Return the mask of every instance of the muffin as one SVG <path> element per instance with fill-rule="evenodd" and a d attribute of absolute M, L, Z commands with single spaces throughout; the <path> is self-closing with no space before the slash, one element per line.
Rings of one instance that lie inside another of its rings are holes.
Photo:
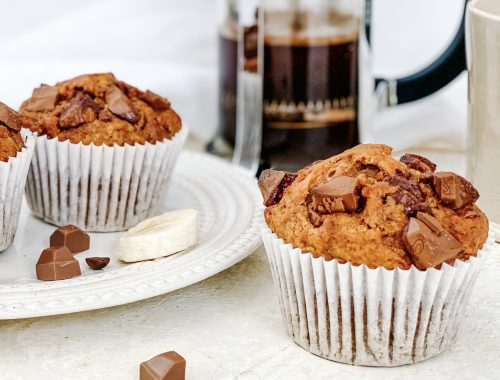
<path fill-rule="evenodd" d="M 0 102 L 0 222 L 0 252 L 8 248 L 13 241 L 17 227 L 28 169 L 33 152 L 35 142 L 31 133 L 25 132 L 21 133 L 23 122 L 22 116 L 15 111 L 4 104 Z"/>
<path fill-rule="evenodd" d="M 154 214 L 158 206 L 159 200 L 167 185 L 187 134 L 177 113 L 173 110 L 169 101 L 150 91 L 144 92 L 115 78 L 111 73 L 80 76 L 51 86 L 43 85 L 33 91 L 33 96 L 22 104 L 21 111 L 25 118 L 25 127 L 35 133 L 37 145 L 29 173 L 26 193 L 29 206 L 34 214 L 45 221 L 59 226 L 72 224 L 88 231 L 117 231 L 126 230 Z"/>
<path fill-rule="evenodd" d="M 436 165 L 424 157 L 406 153 L 399 161 L 391 157 L 392 148 L 384 145 L 360 145 L 339 155 L 313 164 L 296 173 L 267 170 L 258 178 L 266 208 L 264 215 L 266 224 L 262 233 L 279 296 L 283 317 L 289 333 L 297 343 L 313 353 L 331 360 L 352 364 L 376 366 L 393 366 L 414 363 L 438 354 L 451 344 L 474 283 L 488 250 L 488 219 L 474 203 L 480 195 L 467 180 L 451 172 L 436 172 Z"/>

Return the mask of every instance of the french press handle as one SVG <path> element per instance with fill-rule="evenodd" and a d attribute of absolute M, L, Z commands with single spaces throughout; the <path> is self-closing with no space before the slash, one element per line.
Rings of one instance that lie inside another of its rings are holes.
<path fill-rule="evenodd" d="M 465 30 L 465 17 L 468 0 L 465 0 L 465 5 L 463 17 L 456 35 L 446 50 L 432 64 L 418 72 L 402 78 L 396 79 L 377 78 L 375 81 L 377 92 L 382 94 L 380 106 L 382 107 L 393 106 L 411 102 L 428 96 L 446 86 L 466 69 Z M 371 1 L 367 1 L 367 7 L 371 7 Z"/>

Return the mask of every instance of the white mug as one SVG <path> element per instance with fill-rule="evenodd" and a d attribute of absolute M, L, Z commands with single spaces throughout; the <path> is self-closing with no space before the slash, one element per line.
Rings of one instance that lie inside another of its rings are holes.
<path fill-rule="evenodd" d="M 467 62 L 469 73 L 469 89 L 468 93 L 469 115 L 468 157 L 467 176 L 478 190 L 481 196 L 478 203 L 492 221 L 500 223 L 500 0 L 471 0 L 468 6 L 466 40 Z"/>

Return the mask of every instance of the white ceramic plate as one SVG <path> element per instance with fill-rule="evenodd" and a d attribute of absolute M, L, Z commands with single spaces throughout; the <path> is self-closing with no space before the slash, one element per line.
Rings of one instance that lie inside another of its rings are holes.
<path fill-rule="evenodd" d="M 102 308 L 124 304 L 163 294 L 203 280 L 237 263 L 254 251 L 261 243 L 258 225 L 262 210 L 261 199 L 255 179 L 242 169 L 237 168 L 221 160 L 204 154 L 183 152 L 162 205 L 163 210 L 194 208 L 199 211 L 199 240 L 197 246 L 168 258 L 126 265 L 114 258 L 114 250 L 121 233 L 91 233 L 91 250 L 77 255 L 82 270 L 82 276 L 70 280 L 51 282 L 37 281 L 35 274 L 35 264 L 42 250 L 48 246 L 49 237 L 56 227 L 44 223 L 31 215 L 28 209 L 24 204 L 16 238 L 12 246 L 0 255 L 0 320 L 61 314 Z M 85 257 L 107 256 L 112 258 L 110 265 L 102 271 L 93 271 L 85 264 Z"/>

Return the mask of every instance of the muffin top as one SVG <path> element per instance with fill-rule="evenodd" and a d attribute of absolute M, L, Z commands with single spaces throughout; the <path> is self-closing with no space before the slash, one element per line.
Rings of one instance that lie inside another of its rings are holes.
<path fill-rule="evenodd" d="M 20 131 L 23 126 L 23 120 L 22 116 L 12 109 L 4 104 L 0 102 L 0 161 L 7 162 L 10 157 L 16 157 L 17 153 L 24 147 L 24 143 L 20 133 Z"/>
<path fill-rule="evenodd" d="M 144 144 L 146 142 L 154 143 L 161 140 L 172 138 L 181 128 L 181 119 L 171 107 L 169 101 L 150 91 L 145 92 L 116 79 L 112 73 L 83 75 L 70 80 L 58 83 L 54 86 L 42 85 L 34 90 L 32 96 L 21 105 L 21 112 L 25 117 L 24 126 L 41 135 L 46 135 L 50 138 L 58 137 L 60 141 L 68 140 L 73 143 L 104 145 Z"/>
<path fill-rule="evenodd" d="M 355 265 L 364 264 L 371 268 L 379 267 L 408 269 L 413 265 L 422 270 L 433 267 L 439 268 L 443 262 L 451 264 L 457 259 L 466 260 L 471 256 L 475 256 L 486 240 L 488 232 L 488 219 L 474 203 L 479 196 L 475 188 L 463 178 L 451 172 L 436 172 L 436 165 L 427 159 L 418 155 L 406 154 L 398 161 L 391 157 L 392 149 L 386 145 L 360 145 L 341 154 L 313 164 L 295 173 L 267 170 L 259 177 L 259 185 L 266 205 L 265 220 L 272 231 L 286 242 L 316 257 L 323 257 L 327 260 L 336 259 L 340 262 L 349 262 Z"/>

